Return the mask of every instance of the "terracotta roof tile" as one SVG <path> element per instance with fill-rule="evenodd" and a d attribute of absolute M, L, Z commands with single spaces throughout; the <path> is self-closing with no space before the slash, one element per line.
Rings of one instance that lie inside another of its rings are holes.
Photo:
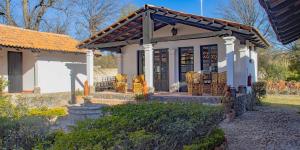
<path fill-rule="evenodd" d="M 0 44 L 1 46 L 12 47 L 30 49 L 34 49 L 52 51 L 76 52 L 83 53 L 85 52 L 84 49 L 80 49 L 76 47 L 80 42 L 66 35 L 52 33 L 35 31 L 33 30 L 26 29 L 0 24 Z"/>

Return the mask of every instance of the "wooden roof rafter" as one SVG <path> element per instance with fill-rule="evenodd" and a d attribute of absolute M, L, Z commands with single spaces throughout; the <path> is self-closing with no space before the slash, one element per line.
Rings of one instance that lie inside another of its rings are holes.
<path fill-rule="evenodd" d="M 287 44 L 296 40 L 300 38 L 300 29 L 299 31 L 300 25 L 300 0 L 259 0 L 261 5 L 266 11 L 266 13 L 267 13 L 272 26 L 277 36 L 277 39 L 284 44 Z"/>
<path fill-rule="evenodd" d="M 151 17 L 154 22 L 154 31 L 159 29 L 167 25 L 174 25 L 178 23 L 197 27 L 213 31 L 221 31 L 228 30 L 242 34 L 249 39 L 255 35 L 257 39 L 261 41 L 262 44 L 257 45 L 259 46 L 266 47 L 270 45 L 260 34 L 255 28 L 248 26 L 239 24 L 234 22 L 218 19 L 211 18 L 189 14 L 184 13 L 164 8 L 147 5 L 145 7 L 140 9 L 134 13 L 128 16 L 127 19 L 124 19 L 116 23 L 110 27 L 102 31 L 88 39 L 82 42 L 78 47 L 87 47 L 91 48 L 91 45 L 98 45 L 102 43 L 118 43 L 118 42 L 123 44 L 127 41 L 141 39 L 143 31 L 142 19 L 142 15 L 147 12 L 150 12 Z M 107 45 L 111 45 L 115 46 L 117 44 L 104 44 Z"/>

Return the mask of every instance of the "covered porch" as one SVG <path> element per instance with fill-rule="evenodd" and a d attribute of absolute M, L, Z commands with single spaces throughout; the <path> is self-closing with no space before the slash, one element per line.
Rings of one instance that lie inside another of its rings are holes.
<path fill-rule="evenodd" d="M 132 89 L 132 80 L 139 75 L 144 75 L 147 85 L 152 93 L 163 92 L 175 93 L 182 92 L 187 92 L 187 86 L 186 73 L 191 72 L 195 72 L 208 75 L 206 83 L 209 87 L 213 81 L 212 76 L 213 73 L 222 74 L 226 74 L 225 84 L 233 89 L 237 89 L 241 86 L 246 87 L 249 92 L 251 83 L 257 81 L 257 47 L 267 47 L 268 43 L 258 32 L 255 28 L 228 21 L 187 14 L 164 8 L 146 5 L 145 7 L 140 9 L 90 38 L 82 42 L 79 47 L 83 48 L 109 50 L 117 52 L 118 62 L 118 72 L 127 76 L 127 83 L 128 89 Z"/>

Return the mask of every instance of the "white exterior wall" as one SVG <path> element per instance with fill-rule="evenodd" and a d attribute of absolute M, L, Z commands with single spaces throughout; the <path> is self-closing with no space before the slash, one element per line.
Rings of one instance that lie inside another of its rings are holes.
<path fill-rule="evenodd" d="M 197 39 L 174 41 L 164 42 L 160 42 L 153 45 L 153 49 L 162 49 L 169 48 L 169 86 L 170 91 L 176 91 L 178 84 L 179 79 L 178 60 L 178 49 L 181 47 L 194 47 L 194 71 L 201 71 L 200 46 L 216 44 L 218 45 L 218 71 L 222 72 L 226 71 L 226 57 L 225 42 L 222 38 L 218 37 L 213 37 L 209 38 Z M 249 50 L 250 43 L 247 42 L 246 45 L 241 45 L 239 40 L 236 38 L 235 45 L 235 56 L 234 83 L 235 87 L 242 85 L 246 86 L 247 82 L 248 70 L 250 70 L 254 67 L 249 66 Z M 141 50 L 144 48 L 138 44 L 134 44 L 125 46 L 121 49 L 122 53 L 122 66 L 122 70 L 118 69 L 120 73 L 128 74 L 128 80 L 129 88 L 131 88 L 131 84 L 132 79 L 137 73 L 137 50 Z M 207 30 L 180 24 L 177 24 L 176 27 L 178 30 L 178 35 L 182 35 L 199 33 L 206 32 L 212 32 Z M 154 32 L 154 37 L 158 37 L 171 36 L 171 26 L 167 26 Z M 257 72 L 253 75 L 257 76 Z M 254 57 L 255 53 L 251 55 Z M 256 66 L 257 64 L 257 58 L 256 60 Z"/>
<path fill-rule="evenodd" d="M 62 53 L 54 53 L 44 52 L 39 55 L 38 60 L 38 87 L 40 87 L 42 93 L 68 92 L 78 90 L 76 89 L 82 90 L 84 86 L 84 81 L 87 80 L 86 73 L 86 58 L 85 54 Z"/>
<path fill-rule="evenodd" d="M 45 51 L 38 54 L 30 52 L 32 50 L 22 50 L 16 52 L 22 52 L 23 60 L 22 65 L 23 63 L 23 91 L 30 92 L 34 91 L 34 66 L 37 61 L 38 65 L 38 85 L 41 89 L 41 93 L 71 92 L 70 91 L 79 89 L 82 90 L 83 88 L 83 84 L 86 79 L 86 55 L 84 54 L 65 53 L 59 52 L 51 52 Z M 7 53 L 9 51 L 17 51 L 12 48 L 3 48 L 0 51 L 0 76 L 4 76 L 8 80 Z M 76 74 L 71 74 L 71 70 L 75 73 Z M 9 91 L 6 87 L 5 92 Z"/>
<path fill-rule="evenodd" d="M 23 54 L 23 91 L 32 91 L 34 88 L 34 65 L 36 61 L 36 59 L 34 55 L 31 51 L 24 51 Z"/>
<path fill-rule="evenodd" d="M 7 70 L 7 50 L 3 48 L 1 48 L 0 53 L 0 67 L 1 65 L 0 70 L 0 76 L 2 76 L 6 79 L 8 78 L 7 73 L 8 75 Z M 7 91 L 8 90 L 7 88 L 3 91 Z"/>
<path fill-rule="evenodd" d="M 32 52 L 29 50 L 16 51 L 16 49 L 10 48 L 2 48 L 2 50 L 0 50 L 0 67 L 1 65 L 0 71 L 0 75 L 3 75 L 7 80 L 8 78 L 8 64 L 7 55 L 8 51 L 21 52 L 22 52 L 22 60 L 23 68 L 22 66 L 23 74 L 23 91 L 32 91 L 34 87 L 34 68 L 35 58 Z M 8 88 L 6 88 L 5 91 L 6 93 L 8 90 Z"/>

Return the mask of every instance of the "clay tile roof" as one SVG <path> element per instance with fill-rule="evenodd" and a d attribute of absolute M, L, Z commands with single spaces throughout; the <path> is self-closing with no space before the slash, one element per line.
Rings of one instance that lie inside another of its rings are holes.
<path fill-rule="evenodd" d="M 0 24 L 0 46 L 19 48 L 30 49 L 53 51 L 73 52 L 84 53 L 84 49 L 80 49 L 76 47 L 80 42 L 66 35 L 50 33 L 46 32 L 42 32 L 26 29 Z"/>

